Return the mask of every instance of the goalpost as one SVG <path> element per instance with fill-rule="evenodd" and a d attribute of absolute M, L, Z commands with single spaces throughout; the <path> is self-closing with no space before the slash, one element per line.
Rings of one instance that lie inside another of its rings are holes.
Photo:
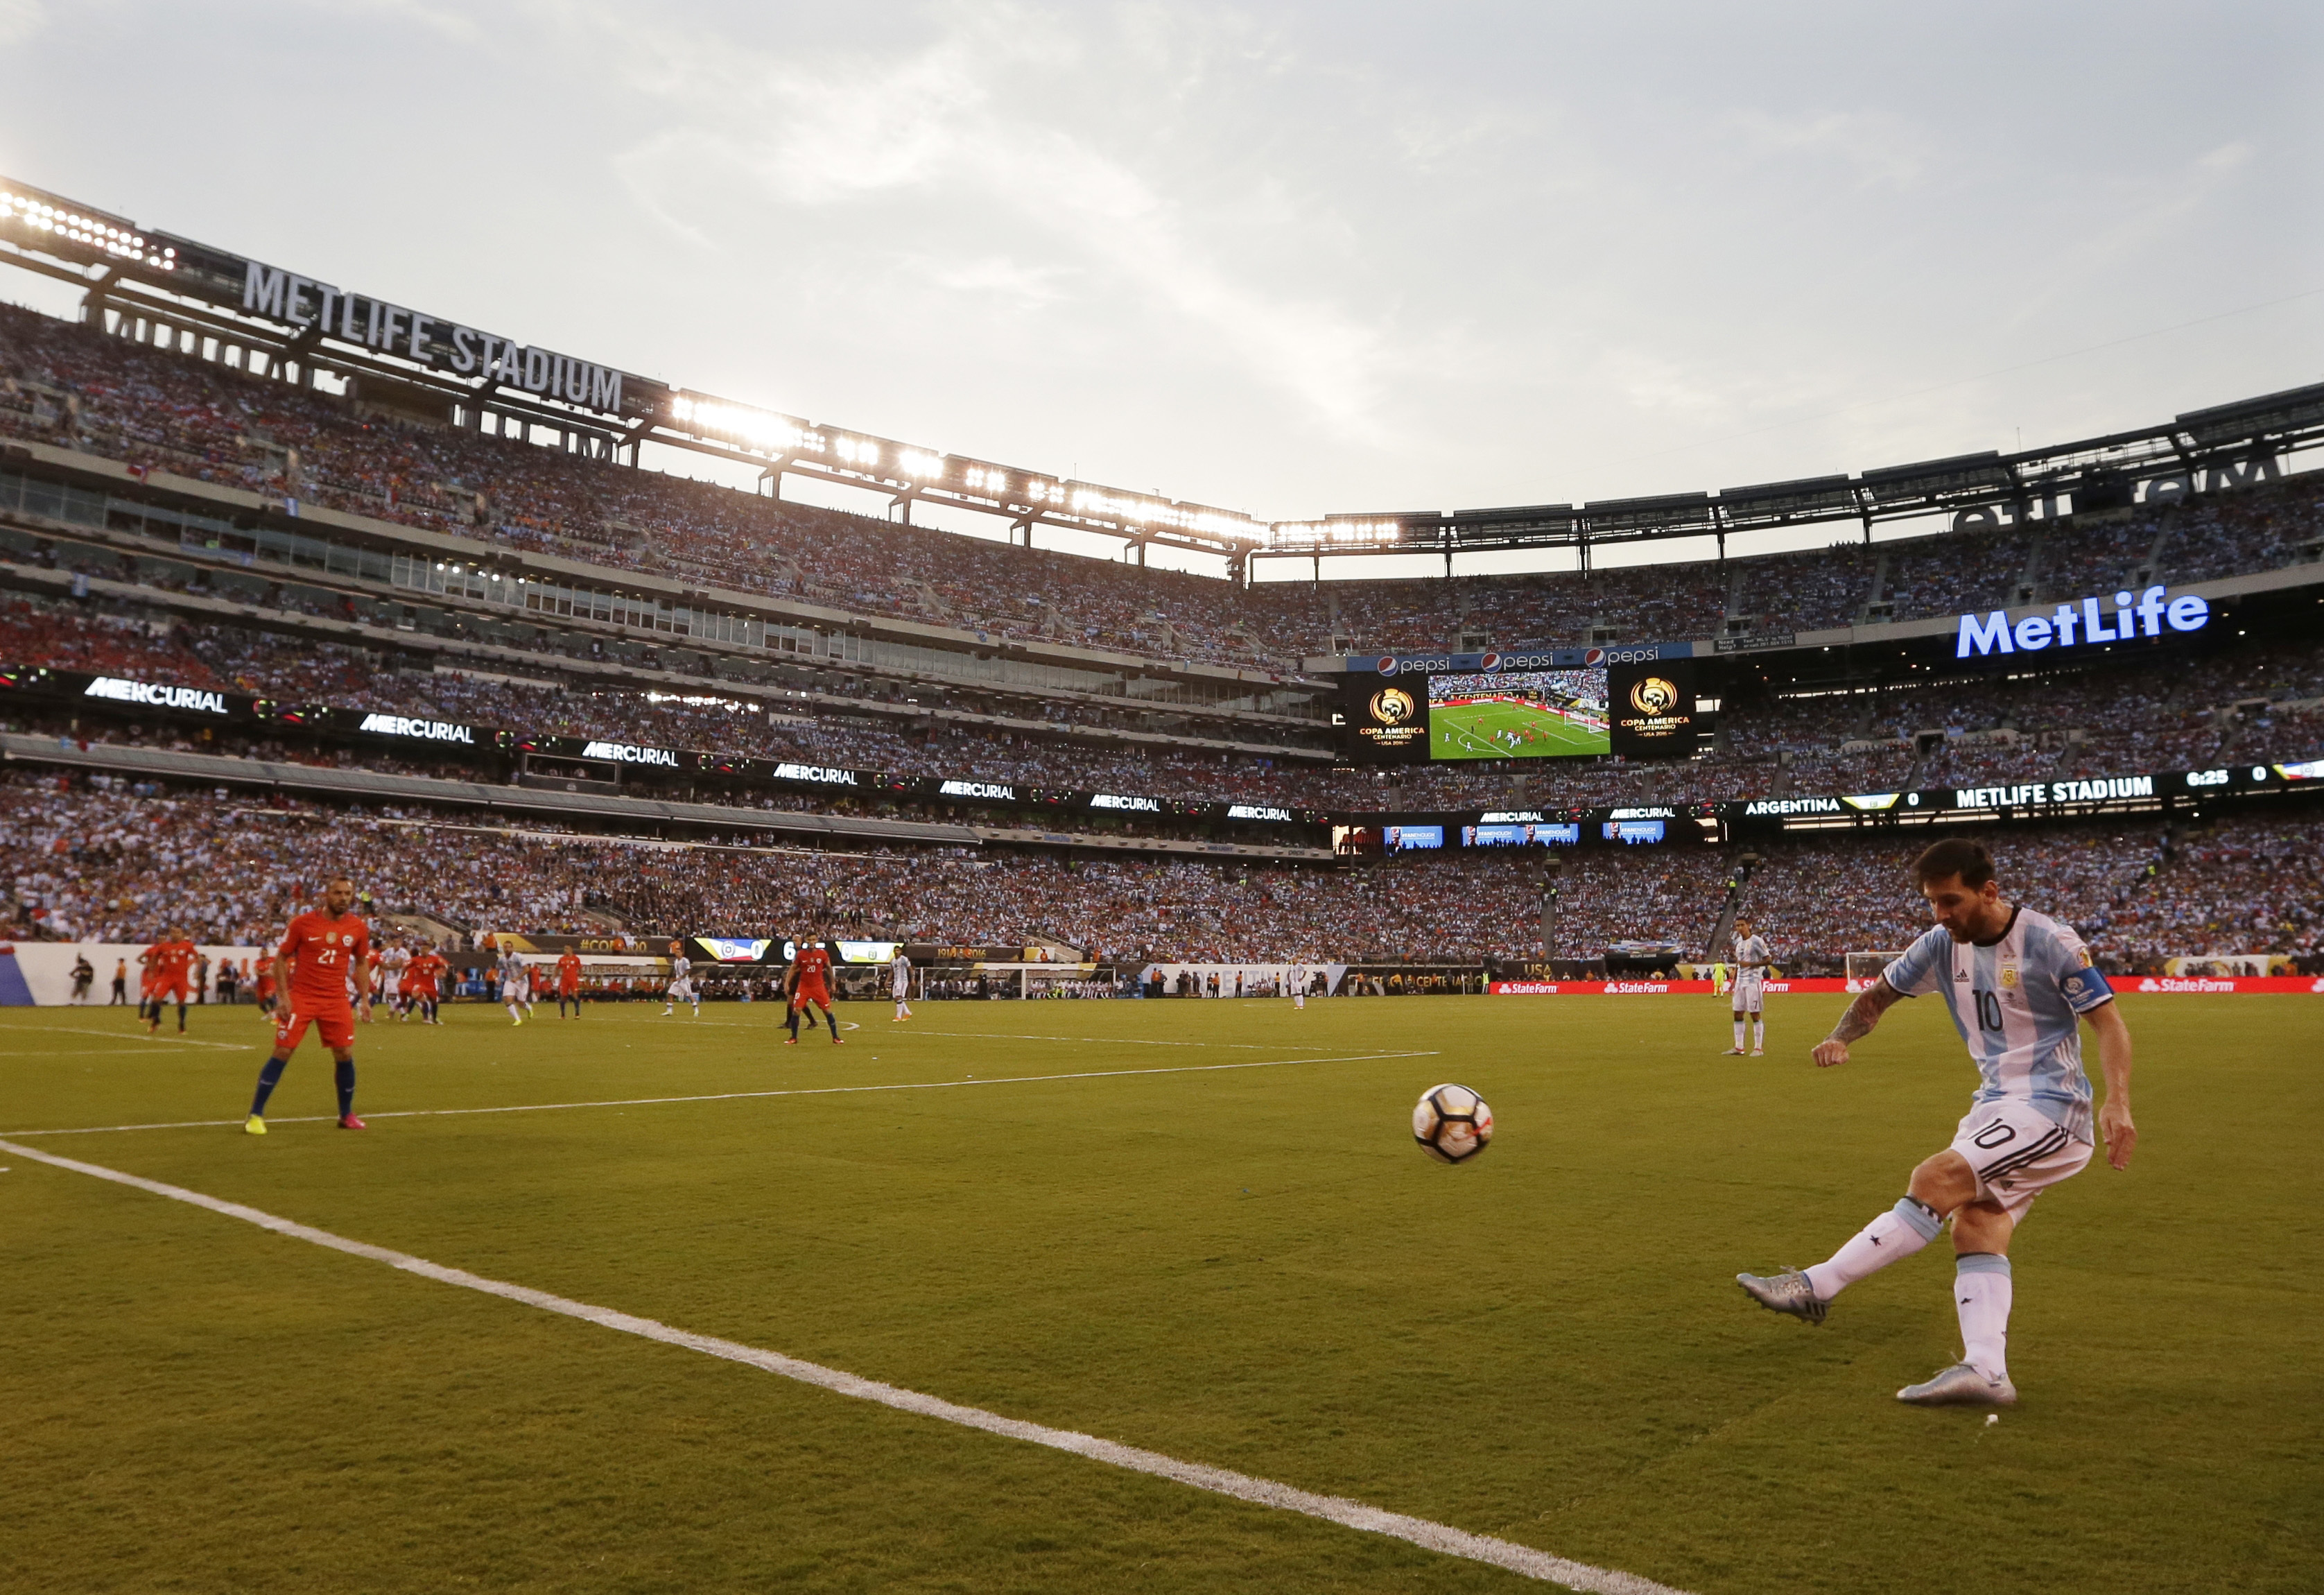
<path fill-rule="evenodd" d="M 1869 986 L 1882 973 L 1888 964 L 1902 955 L 1902 950 L 1850 952 L 1846 954 L 1846 990 L 1850 992 L 1859 991 Z"/>

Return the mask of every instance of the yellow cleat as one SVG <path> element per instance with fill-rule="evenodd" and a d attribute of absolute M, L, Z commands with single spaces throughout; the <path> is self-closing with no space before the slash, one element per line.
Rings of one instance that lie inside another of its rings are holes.
<path fill-rule="evenodd" d="M 253 1114 L 247 1118 L 244 1127 L 245 1134 L 262 1136 L 267 1134 L 267 1129 L 262 1115 Z"/>

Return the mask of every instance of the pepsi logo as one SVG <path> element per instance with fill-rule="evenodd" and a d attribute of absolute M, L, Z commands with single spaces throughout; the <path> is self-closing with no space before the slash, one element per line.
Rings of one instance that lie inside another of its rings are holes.
<path fill-rule="evenodd" d="M 1480 659 L 1480 668 L 1483 671 L 1489 672 L 1499 668 L 1501 656 L 1497 652 L 1486 652 Z"/>
<path fill-rule="evenodd" d="M 1392 656 L 1383 656 L 1378 659 L 1376 666 L 1377 673 L 1383 676 L 1390 676 L 1396 673 L 1397 667 L 1397 660 Z"/>
<path fill-rule="evenodd" d="M 1594 667 L 1604 663 L 1606 655 L 1605 649 L 1594 647 L 1586 650 L 1584 659 L 1586 665 Z"/>

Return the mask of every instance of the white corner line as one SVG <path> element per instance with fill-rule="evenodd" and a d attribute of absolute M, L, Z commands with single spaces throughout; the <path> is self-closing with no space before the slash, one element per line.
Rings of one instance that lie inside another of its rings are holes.
<path fill-rule="evenodd" d="M 1086 1071 L 1038 1075 L 786 1089 L 585 1102 L 502 1105 L 444 1110 L 393 1110 L 367 1113 L 370 1120 L 482 1115 L 778 1098 L 929 1090 L 1207 1072 L 1224 1072 L 1296 1065 L 1438 1056 L 1433 1051 L 1391 1051 L 1366 1055 L 1241 1062 L 1215 1065 Z M 244 1120 L 239 1119 L 5 1130 L 0 1134 L 32 1137 L 238 1126 Z M 270 1124 L 330 1122 L 330 1116 L 294 1116 L 268 1119 Z"/>
<path fill-rule="evenodd" d="M 282 1235 L 398 1268 L 447 1285 L 476 1291 L 632 1335 L 761 1369 L 842 1396 L 1038 1445 L 1268 1507 L 1295 1512 L 1595 1595 L 1683 1595 L 1681 1591 L 1630 1573 L 1573 1562 L 1525 1545 L 1366 1505 L 1087 1435 L 1011 1418 L 774 1352 L 449 1268 L 193 1191 L 0 1139 L 0 1151 L 189 1204 Z"/>

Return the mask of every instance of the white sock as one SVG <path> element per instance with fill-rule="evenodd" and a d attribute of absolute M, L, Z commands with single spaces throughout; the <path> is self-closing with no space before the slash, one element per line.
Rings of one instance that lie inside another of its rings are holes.
<path fill-rule="evenodd" d="M 517 1005 L 512 1003 L 506 1005 L 507 1010 L 511 1013 L 512 1019 L 521 1019 Z"/>
<path fill-rule="evenodd" d="M 1754 1037 L 1753 1046 L 1755 1049 L 1764 1050 L 1765 1034 L 1764 1019 L 1754 1019 L 1753 1024 Z"/>
<path fill-rule="evenodd" d="M 1738 1017 L 1733 1020 L 1734 1046 L 1738 1050 L 1742 1048 L 1744 1044 L 1746 1025 L 1745 1020 Z"/>
<path fill-rule="evenodd" d="M 1964 1346 L 1963 1360 L 1989 1379 L 2006 1379 L 2006 1350 L 2007 1323 L 2013 1302 L 2013 1279 L 2008 1258 L 1997 1253 L 1969 1253 L 1957 1258 L 1956 1303 Z"/>
<path fill-rule="evenodd" d="M 1804 1269 L 1818 1299 L 1829 1301 L 1847 1286 L 1923 1249 L 1938 1232 L 1941 1221 L 1907 1195 L 1891 1210 L 1877 1216 L 1825 1262 Z"/>

